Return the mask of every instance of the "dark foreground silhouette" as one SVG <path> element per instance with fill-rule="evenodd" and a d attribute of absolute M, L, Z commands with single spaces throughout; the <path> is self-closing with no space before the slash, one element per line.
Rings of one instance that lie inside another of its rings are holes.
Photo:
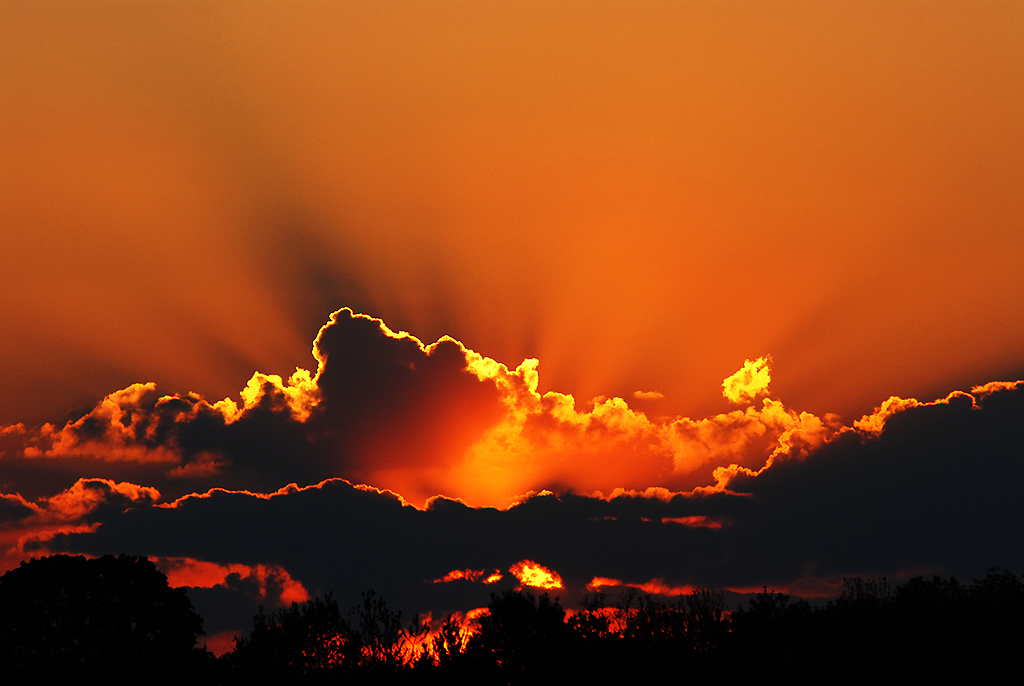
<path fill-rule="evenodd" d="M 612 605 L 601 594 L 587 598 L 582 609 L 568 614 L 556 599 L 519 590 L 493 594 L 486 614 L 470 627 L 452 616 L 433 634 L 415 620 L 408 626 L 371 590 L 346 614 L 331 595 L 255 616 L 251 631 L 237 638 L 234 650 L 218 660 L 194 646 L 202 624 L 182 590 L 169 588 L 166 578 L 145 558 L 53 556 L 25 563 L 0 578 L 0 655 L 7 675 L 141 676 L 147 681 L 233 684 L 344 683 L 401 684 L 533 684 L 615 680 L 704 683 L 736 683 L 774 676 L 798 683 L 843 682 L 882 677 L 910 679 L 990 679 L 1015 666 L 1024 631 L 1024 578 L 998 569 L 966 586 L 951 578 L 917 578 L 893 587 L 884 579 L 845 579 L 842 595 L 819 608 L 766 589 L 729 613 L 720 592 L 700 589 L 667 603 L 640 593 L 624 594 Z"/>
<path fill-rule="evenodd" d="M 28 561 L 0 577 L 0 660 L 6 675 L 65 674 L 69 676 L 137 676 L 143 672 L 158 681 L 171 680 L 204 670 L 209 661 L 206 652 L 196 649 L 197 636 L 202 633 L 202 623 L 183 590 L 169 587 L 166 577 L 147 559 L 122 555 L 91 559 L 59 555 Z"/>

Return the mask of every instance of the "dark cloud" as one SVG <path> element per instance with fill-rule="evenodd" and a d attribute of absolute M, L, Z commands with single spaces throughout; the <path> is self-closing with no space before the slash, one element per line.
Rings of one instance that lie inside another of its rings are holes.
<path fill-rule="evenodd" d="M 1013 569 L 1024 568 L 1024 541 L 1020 533 L 1024 515 L 1024 385 L 983 396 L 974 408 L 971 395 L 955 394 L 946 402 L 912 407 L 887 418 L 883 432 L 875 439 L 852 431 L 839 436 L 802 461 L 780 462 L 756 478 L 738 477 L 729 487 L 752 493 L 734 531 L 745 549 L 761 561 L 744 572 L 746 577 L 759 570 L 779 577 L 802 567 L 821 574 L 892 573 L 902 570 L 966 575 L 982 573 L 985 565 L 999 565 Z"/>
<path fill-rule="evenodd" d="M 765 584 L 786 587 L 809 578 L 837 578 L 844 575 L 950 574 L 966 578 L 983 574 L 987 566 L 1024 569 L 1024 412 L 1024 387 L 1001 389 L 973 403 L 970 396 L 954 395 L 946 402 L 909 408 L 889 417 L 880 436 L 849 430 L 805 457 L 779 461 L 756 476 L 734 476 L 727 492 L 625 494 L 609 499 L 573 494 L 534 496 L 507 510 L 473 508 L 451 499 L 437 498 L 421 511 L 392 494 L 332 480 L 310 488 L 284 490 L 271 496 L 220 491 L 181 500 L 175 506 L 136 509 L 117 514 L 93 532 L 59 534 L 49 545 L 53 549 L 97 554 L 110 551 L 167 556 L 184 556 L 222 563 L 277 564 L 312 591 L 334 590 L 346 599 L 370 587 L 406 611 L 483 606 L 490 591 L 516 582 L 508 576 L 493 587 L 465 581 L 434 585 L 433 581 L 456 569 L 507 569 L 515 562 L 529 558 L 554 570 L 567 582 L 563 595 L 570 604 L 595 575 L 640 584 L 657 578 L 676 585 L 750 587 Z M 707 517 L 721 523 L 721 528 L 684 525 L 687 517 Z"/>
<path fill-rule="evenodd" d="M 767 364 L 742 408 L 703 419 L 650 419 L 618 398 L 598 398 L 581 410 L 570 395 L 538 391 L 537 360 L 527 360 L 514 371 L 445 337 L 430 345 L 345 308 L 333 314 L 314 342 L 315 373 L 299 369 L 290 379 L 256 372 L 237 401 L 211 402 L 195 394 L 160 396 L 152 384 L 133 384 L 61 426 L 0 428 L 0 528 L 8 565 L 35 551 L 153 555 L 222 569 L 196 589 L 212 608 L 251 607 L 256 579 L 265 600 L 270 568 L 291 596 L 334 590 L 345 603 L 371 587 L 407 611 L 461 609 L 485 605 L 490 592 L 517 584 L 508 569 L 529 559 L 561 575 L 568 604 L 597 576 L 650 587 L 806 587 L 849 575 L 982 574 L 989 565 L 1024 569 L 1024 439 L 1024 383 L 995 382 L 928 403 L 893 396 L 851 426 L 788 408 L 777 398 L 752 399 L 767 392 Z M 454 570 L 496 570 L 506 576 L 494 586 L 467 580 L 433 583 Z M 520 502 L 505 509 L 469 506 L 473 505 Z"/>
<path fill-rule="evenodd" d="M 19 495 L 14 495 L 0 494 L 0 525 L 21 521 L 37 513 L 37 509 L 34 508 Z"/>
<path fill-rule="evenodd" d="M 0 437 L 6 489 L 38 498 L 53 493 L 54 485 L 72 484 L 83 472 L 150 484 L 170 498 L 215 487 L 270 492 L 291 483 L 312 484 L 337 475 L 367 481 L 379 471 L 399 471 L 424 463 L 443 464 L 462 454 L 504 411 L 497 386 L 467 369 L 467 351 L 453 339 L 442 339 L 429 347 L 410 335 L 391 332 L 381 321 L 345 310 L 334 313 L 315 340 L 313 354 L 319 368 L 314 375 L 299 371 L 289 379 L 256 373 L 242 392 L 242 405 L 227 401 L 211 403 L 195 394 L 159 396 L 154 384 L 136 384 L 109 395 L 87 413 L 59 428 L 48 425 L 30 431 L 19 425 L 6 428 Z M 424 497 L 441 492 L 442 484 L 436 484 Z"/>
<path fill-rule="evenodd" d="M 319 435 L 335 446 L 345 446 L 357 454 L 372 453 L 372 467 L 347 459 L 344 471 L 359 480 L 371 472 L 428 460 L 439 464 L 457 458 L 491 425 L 500 419 L 504 411 L 499 390 L 491 380 L 484 381 L 467 368 L 467 351 L 459 342 L 446 337 L 425 348 L 417 338 L 386 331 L 378 320 L 353 315 L 349 309 L 331 315 L 333 324 L 323 327 L 314 344 L 314 354 L 321 364 L 316 383 L 323 399 L 312 417 Z"/>
<path fill-rule="evenodd" d="M 439 493 L 475 504 L 506 506 L 527 492 L 552 489 L 593 493 L 656 486 L 680 491 L 715 484 L 715 470 L 736 465 L 756 471 L 775 455 L 792 455 L 819 445 L 839 428 L 832 418 L 797 412 L 769 397 L 754 405 L 754 396 L 766 394 L 770 377 L 765 359 L 747 364 L 760 366 L 754 388 L 735 397 L 748 406 L 699 420 L 682 417 L 651 419 L 619 398 L 595 398 L 586 404 L 558 391 L 539 392 L 538 360 L 528 359 L 513 370 L 445 336 L 428 346 L 408 333 L 391 331 L 383 321 L 345 309 L 334 312 L 313 343 L 314 373 L 300 368 L 289 378 L 256 372 L 240 394 L 240 401 L 210 401 L 196 394 L 160 396 L 154 383 L 138 383 L 108 395 L 93 408 L 61 426 L 8 427 L 0 437 L 6 480 L 1 490 L 39 499 L 73 483 L 83 474 L 153 486 L 167 499 L 212 488 L 272 492 L 290 483 L 309 485 L 335 476 L 394 490 L 418 505 Z"/>

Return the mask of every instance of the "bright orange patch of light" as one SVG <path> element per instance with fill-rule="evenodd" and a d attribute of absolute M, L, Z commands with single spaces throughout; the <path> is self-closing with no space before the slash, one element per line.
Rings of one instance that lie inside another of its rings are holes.
<path fill-rule="evenodd" d="M 273 580 L 281 589 L 280 602 L 285 605 L 295 602 L 307 602 L 310 598 L 308 591 L 283 568 L 275 565 L 258 565 L 252 566 L 240 564 L 221 565 L 216 563 L 188 558 L 154 558 L 153 563 L 167 576 L 169 585 L 173 587 L 181 587 L 212 588 L 219 585 L 225 585 L 228 575 L 235 574 L 244 579 L 253 578 L 259 583 L 260 597 L 266 599 L 267 593 L 268 581 Z"/>
<path fill-rule="evenodd" d="M 470 570 L 454 570 L 450 572 L 443 577 L 433 580 L 433 583 L 447 583 L 458 580 L 463 579 L 470 581 L 474 581 L 484 574 L 482 570 L 478 571 Z"/>
<path fill-rule="evenodd" d="M 449 619 L 455 622 L 460 628 L 460 635 L 457 643 L 448 643 L 447 650 L 451 652 L 460 652 L 464 651 L 471 637 L 479 631 L 479 617 L 489 614 L 488 608 L 476 608 L 466 612 L 456 611 L 444 618 L 436 617 L 429 611 L 419 616 L 420 626 L 426 628 L 423 632 L 406 634 L 403 649 L 406 663 L 414 663 L 426 656 L 437 664 L 441 656 L 438 652 L 438 640 L 441 636 L 444 626 Z"/>
<path fill-rule="evenodd" d="M 495 583 L 503 578 L 501 572 L 496 570 L 484 579 L 485 570 L 474 570 L 466 569 L 464 570 L 454 570 L 450 572 L 443 577 L 433 580 L 433 583 L 447 583 L 458 580 L 465 580 L 473 582 L 482 580 L 482 583 L 487 584 Z"/>
<path fill-rule="evenodd" d="M 522 585 L 536 588 L 549 589 L 560 589 L 564 587 L 562 579 L 558 573 L 543 566 L 531 560 L 521 560 L 510 567 L 509 572 L 519 580 Z"/>
<path fill-rule="evenodd" d="M 770 356 L 763 356 L 753 360 L 745 360 L 743 367 L 723 381 L 723 395 L 733 403 L 740 403 L 752 401 L 758 395 L 767 393 L 767 388 L 770 382 L 770 366 L 771 360 Z"/>
<path fill-rule="evenodd" d="M 466 619 L 470 621 L 475 622 L 481 617 L 489 614 L 489 608 L 485 607 L 471 609 L 466 612 Z"/>
<path fill-rule="evenodd" d="M 609 586 L 613 587 L 622 585 L 621 581 L 617 579 L 602 577 L 594 577 L 590 583 L 586 587 L 588 591 L 593 592 L 599 591 L 602 587 Z"/>

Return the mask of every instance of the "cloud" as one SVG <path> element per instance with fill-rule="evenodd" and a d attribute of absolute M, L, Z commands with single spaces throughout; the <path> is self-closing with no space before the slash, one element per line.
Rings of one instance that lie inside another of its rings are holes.
<path fill-rule="evenodd" d="M 771 360 L 769 356 L 763 356 L 753 360 L 746 359 L 741 369 L 723 381 L 723 394 L 729 401 L 739 404 L 751 401 L 759 395 L 767 393 L 767 388 L 770 382 L 770 366 Z"/>
<path fill-rule="evenodd" d="M 254 580 L 258 585 L 258 598 L 269 607 L 287 605 L 293 602 L 306 602 L 310 597 L 308 591 L 298 582 L 291 578 L 287 571 L 278 566 L 230 564 L 224 565 L 186 557 L 179 558 L 154 558 L 153 560 L 159 570 L 166 575 L 170 586 L 208 589 L 228 585 L 229 577 Z"/>
<path fill-rule="evenodd" d="M 0 524 L 4 524 L 21 521 L 27 518 L 38 514 L 39 510 L 38 506 L 33 505 L 17 494 L 0 494 Z"/>
<path fill-rule="evenodd" d="M 19 494 L 0 494 L 0 569 L 8 569 L 45 547 L 52 538 L 58 534 L 93 530 L 99 523 L 129 509 L 151 507 L 160 497 L 156 489 L 125 482 L 118 483 L 108 479 L 78 479 L 70 488 L 48 497 L 30 500 Z"/>
<path fill-rule="evenodd" d="M 147 507 L 160 499 L 160 493 L 154 488 L 125 482 L 119 483 L 104 479 L 79 479 L 72 487 L 43 501 L 43 512 L 46 517 L 68 522 L 99 521 L 108 515 L 139 507 Z"/>
<path fill-rule="evenodd" d="M 107 396 L 84 416 L 59 428 L 48 424 L 34 431 L 18 426 L 5 427 L 3 459 L 16 478 L 7 488 L 39 488 L 32 476 L 47 473 L 38 483 L 52 482 L 56 472 L 81 473 L 83 465 L 112 479 L 134 474 L 172 497 L 217 486 L 270 492 L 291 482 L 310 484 L 340 474 L 365 482 L 379 475 L 388 485 L 426 482 L 424 498 L 444 490 L 430 472 L 442 470 L 501 416 L 503 409 L 497 382 L 467 368 L 471 359 L 479 370 L 492 363 L 447 337 L 427 346 L 410 334 L 392 332 L 382 321 L 346 310 L 335 312 L 314 341 L 315 373 L 300 369 L 288 378 L 256 372 L 239 395 L 241 399 L 210 402 L 196 394 L 157 396 L 154 383 L 136 384 Z"/>
<path fill-rule="evenodd" d="M 450 583 L 454 581 L 463 580 L 474 582 L 479 581 L 486 584 L 493 583 L 500 581 L 503 577 L 499 570 L 495 570 L 489 574 L 484 570 L 474 570 L 466 569 L 464 570 L 454 570 L 442 577 L 434 580 L 434 583 Z"/>
<path fill-rule="evenodd" d="M 134 508 L 150 506 L 161 497 L 155 488 L 125 482 L 117 483 L 108 479 L 84 478 L 76 481 L 71 487 L 51 496 L 32 502 L 17 494 L 0 494 L 0 522 L 20 522 L 30 519 L 37 523 L 88 523 L 102 520 L 112 514 Z"/>
<path fill-rule="evenodd" d="M 735 465 L 756 471 L 776 456 L 819 444 L 835 431 L 832 420 L 794 411 L 775 400 L 702 419 L 649 417 L 620 398 L 598 397 L 585 404 L 559 391 L 540 392 L 539 360 L 528 359 L 512 369 L 445 336 L 428 345 L 409 333 L 391 330 L 383 321 L 345 308 L 332 314 L 315 339 L 312 354 L 317 370 L 298 369 L 288 378 L 256 371 L 235 400 L 209 401 L 194 393 L 159 396 L 154 383 L 139 383 L 108 395 L 87 413 L 59 428 L 48 424 L 34 431 L 18 425 L 5 428 L 3 458 L 12 482 L 6 487 L 38 498 L 56 480 L 89 473 L 109 479 L 149 484 L 170 498 L 212 488 L 272 492 L 290 483 L 309 485 L 335 476 L 390 489 L 419 504 L 441 493 L 477 505 L 506 506 L 524 494 L 548 488 L 590 493 L 658 486 L 680 491 L 716 484 L 715 470 Z M 726 385 L 749 399 L 764 391 L 768 378 L 768 358 L 758 358 L 726 380 Z"/>
<path fill-rule="evenodd" d="M 666 584 L 663 579 L 656 579 L 643 583 L 625 583 L 620 580 L 601 577 L 595 577 L 587 586 L 587 590 L 593 592 L 601 592 L 609 588 L 623 587 L 636 589 L 652 595 L 676 596 L 689 595 L 694 591 L 695 587 L 686 585 L 676 586 Z"/>
<path fill-rule="evenodd" d="M 59 430 L 47 423 L 40 431 L 39 443 L 48 445 L 44 450 L 34 446 L 26 448 L 26 456 L 33 457 L 90 456 L 100 460 L 146 462 L 173 462 L 177 460 L 173 446 L 163 445 L 159 413 L 152 412 L 156 403 L 150 401 L 155 391 L 155 383 L 137 383 L 107 396 L 90 412 L 75 422 L 70 422 Z"/>
<path fill-rule="evenodd" d="M 531 560 L 522 560 L 510 566 L 509 571 L 523 586 L 548 590 L 564 589 L 563 580 L 557 572 Z"/>
<path fill-rule="evenodd" d="M 827 586 L 845 575 L 953 574 L 964 578 L 981 575 L 988 566 L 1024 567 L 1024 546 L 1016 532 L 1024 529 L 1024 430 L 1024 387 L 999 388 L 979 399 L 954 393 L 943 402 L 917 404 L 889 416 L 881 432 L 846 430 L 795 459 L 777 459 L 766 470 L 734 473 L 726 489 L 675 493 L 662 489 L 614 493 L 608 496 L 536 494 L 507 509 L 475 508 L 449 498 L 435 498 L 419 509 L 392 492 L 356 486 L 336 478 L 311 487 L 293 487 L 268 495 L 216 490 L 172 503 L 120 511 L 95 529 L 57 534 L 48 543 L 51 549 L 98 554 L 110 550 L 203 560 L 221 565 L 275 565 L 312 593 L 333 590 L 348 597 L 371 587 L 407 611 L 458 609 L 483 606 L 490 590 L 511 587 L 533 567 L 559 575 L 563 600 L 571 604 L 598 578 L 659 593 L 692 586 L 806 588 Z M 513 571 L 495 584 L 435 582 L 457 576 L 480 579 L 493 569 Z"/>
<path fill-rule="evenodd" d="M 586 404 L 558 391 L 541 392 L 537 359 L 510 368 L 447 337 L 428 345 L 373 318 L 340 309 L 321 330 L 312 349 L 317 371 L 299 370 L 289 378 L 255 373 L 237 400 L 209 401 L 195 394 L 159 396 L 152 384 L 137 384 L 106 397 L 94 408 L 60 428 L 14 425 L 0 430 L 4 486 L 0 499 L 0 537 L 5 564 L 48 551 L 145 554 L 176 561 L 167 569 L 190 579 L 192 592 L 220 616 L 245 617 L 255 601 L 326 592 L 354 595 L 371 587 L 403 610 L 443 611 L 484 606 L 490 592 L 529 583 L 537 569 L 557 578 L 569 602 L 597 579 L 659 592 L 696 586 L 824 588 L 845 574 L 978 574 L 988 565 L 1024 566 L 1024 548 L 1014 535 L 1024 522 L 1020 490 L 1024 481 L 1024 382 L 994 382 L 929 402 L 892 397 L 851 425 L 787 407 L 780 399 L 765 397 L 769 359 L 749 360 L 735 376 L 747 406 L 700 419 L 648 417 L 621 398 L 596 398 Z"/>

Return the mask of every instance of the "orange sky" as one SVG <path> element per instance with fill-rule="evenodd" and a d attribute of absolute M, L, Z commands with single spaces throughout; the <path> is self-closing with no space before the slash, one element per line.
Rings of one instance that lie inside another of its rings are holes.
<path fill-rule="evenodd" d="M 991 565 L 1020 569 L 1024 526 L 1024 380 L 1024 363 L 1024 4 L 1017 2 L 396 2 L 6 0 L 0 4 L 0 572 L 45 552 L 153 555 L 203 612 L 211 638 L 224 648 L 260 605 L 375 588 L 405 612 L 479 609 L 491 591 L 523 586 L 557 589 L 568 605 L 598 586 L 679 595 L 700 586 L 828 594 L 847 575 L 975 574 Z"/>
<path fill-rule="evenodd" d="M 309 343 L 328 313 L 346 304 L 431 341 L 446 333 L 514 368 L 524 357 L 539 357 L 545 386 L 585 398 L 659 390 L 666 399 L 639 401 L 649 413 L 700 415 L 725 409 L 717 384 L 746 360 L 770 353 L 775 361 L 774 390 L 796 408 L 854 419 L 891 394 L 929 397 L 996 378 L 1015 378 L 1024 367 L 1024 88 L 1024 8 L 1018 3 L 623 2 L 407 3 L 374 2 L 5 2 L 0 9 L 0 211 L 4 244 L 0 257 L 0 422 L 52 419 L 136 381 L 156 381 L 162 390 L 225 397 L 256 369 L 285 375 L 309 362 Z"/>

